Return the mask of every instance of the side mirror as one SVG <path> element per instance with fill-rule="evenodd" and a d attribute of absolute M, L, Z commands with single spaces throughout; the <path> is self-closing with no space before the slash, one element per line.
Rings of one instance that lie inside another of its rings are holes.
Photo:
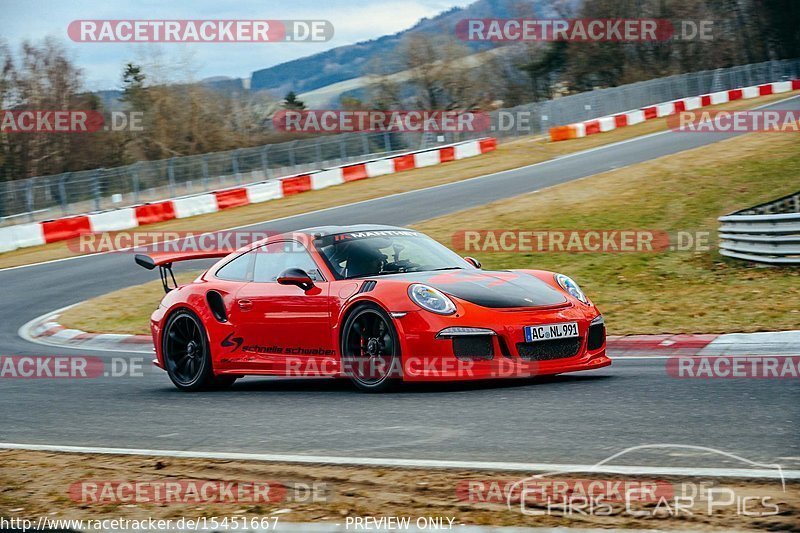
<path fill-rule="evenodd" d="M 480 262 L 476 259 L 472 257 L 464 257 L 464 259 L 475 267 L 479 269 L 483 267 L 482 266 Z"/>
<path fill-rule="evenodd" d="M 277 282 L 282 285 L 294 285 L 299 287 L 305 291 L 307 291 L 314 287 L 314 283 L 310 276 L 304 270 L 297 268 L 290 268 L 283 271 L 277 279 Z"/>

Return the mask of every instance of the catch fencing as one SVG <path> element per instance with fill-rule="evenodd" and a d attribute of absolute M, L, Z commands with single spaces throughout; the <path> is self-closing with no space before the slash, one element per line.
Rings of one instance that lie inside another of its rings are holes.
<path fill-rule="evenodd" d="M 524 135 L 545 133 L 552 127 L 618 113 L 680 98 L 800 77 L 800 58 L 733 67 L 673 76 L 611 88 L 602 89 L 490 112 L 492 131 L 429 133 L 386 132 L 328 135 L 230 151 L 152 161 L 144 161 L 123 167 L 91 170 L 0 182 L 0 226 L 99 211 L 210 191 L 244 184 L 251 172 L 260 172 L 268 179 L 344 165 L 424 148 L 429 148 L 490 135 L 502 141 Z"/>
<path fill-rule="evenodd" d="M 725 256 L 746 261 L 776 265 L 800 265 L 800 191 L 773 201 L 727 215 L 719 218 L 721 225 L 719 232 L 720 244 L 720 253 Z"/>

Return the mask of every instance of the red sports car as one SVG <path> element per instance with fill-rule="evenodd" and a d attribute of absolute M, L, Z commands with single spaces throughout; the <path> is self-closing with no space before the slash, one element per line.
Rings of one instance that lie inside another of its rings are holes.
<path fill-rule="evenodd" d="M 394 227 L 363 225 L 347 227 L 320 227 L 270 237 L 233 252 L 166 253 L 136 256 L 136 262 L 148 269 L 160 267 L 166 295 L 150 320 L 159 365 L 179 389 L 190 390 L 227 386 L 243 375 L 348 377 L 362 391 L 381 391 L 400 381 L 456 380 L 545 375 L 600 368 L 612 363 L 605 353 L 605 328 L 602 315 L 574 281 L 565 275 L 537 270 L 487 271 L 473 258 L 463 258 L 432 239 L 414 230 Z M 172 262 L 225 256 L 190 284 L 173 287 Z"/>

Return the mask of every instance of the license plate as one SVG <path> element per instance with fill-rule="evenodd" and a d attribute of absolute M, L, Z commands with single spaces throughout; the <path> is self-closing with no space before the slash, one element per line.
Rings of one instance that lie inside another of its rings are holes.
<path fill-rule="evenodd" d="M 565 322 L 567 323 L 548 324 L 536 326 L 524 326 L 525 341 L 530 342 L 575 337 L 579 336 L 577 322 Z"/>

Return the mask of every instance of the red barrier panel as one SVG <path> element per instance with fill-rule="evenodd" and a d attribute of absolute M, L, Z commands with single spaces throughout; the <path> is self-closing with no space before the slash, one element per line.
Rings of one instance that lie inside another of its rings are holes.
<path fill-rule="evenodd" d="M 235 207 L 249 205 L 249 201 L 246 189 L 242 188 L 237 188 L 235 189 L 231 189 L 214 192 L 217 202 L 219 210 Z"/>
<path fill-rule="evenodd" d="M 711 96 L 709 95 L 702 95 L 701 98 L 701 107 L 711 106 Z"/>
<path fill-rule="evenodd" d="M 479 141 L 481 153 L 484 153 L 495 150 L 497 147 L 497 140 L 494 138 L 484 139 Z"/>
<path fill-rule="evenodd" d="M 137 206 L 135 208 L 136 219 L 140 225 L 144 225 L 156 223 L 174 219 L 175 217 L 174 207 L 171 201 L 162 202 Z"/>
<path fill-rule="evenodd" d="M 657 109 L 654 105 L 653 107 L 650 107 L 642 109 L 644 116 L 645 120 L 649 120 L 652 119 L 657 118 Z"/>
<path fill-rule="evenodd" d="M 770 82 L 769 84 L 766 84 L 758 86 L 759 90 L 759 95 L 761 96 L 772 95 L 773 93 L 773 86 Z"/>
<path fill-rule="evenodd" d="M 85 233 L 91 233 L 90 221 L 87 215 L 42 222 L 42 228 L 46 243 L 50 243 L 77 237 Z"/>
<path fill-rule="evenodd" d="M 444 147 L 439 150 L 440 156 L 440 162 L 443 163 L 453 161 L 455 158 L 455 148 L 451 146 L 452 147 Z"/>
<path fill-rule="evenodd" d="M 599 121 L 590 121 L 585 123 L 585 132 L 586 136 L 600 133 L 600 126 Z"/>
<path fill-rule="evenodd" d="M 284 196 L 287 196 L 304 192 L 311 190 L 311 178 L 308 174 L 284 179 L 281 180 L 281 184 Z"/>
<path fill-rule="evenodd" d="M 792 90 L 800 90 L 800 79 L 796 79 L 798 80 L 792 80 Z"/>
<path fill-rule="evenodd" d="M 686 109 L 685 101 L 683 100 L 679 100 L 674 102 L 674 105 L 675 113 L 679 113 L 685 111 Z"/>
<path fill-rule="evenodd" d="M 354 181 L 368 178 L 366 171 L 366 164 L 357 164 L 359 165 L 354 165 L 343 167 L 343 178 L 345 182 Z"/>
<path fill-rule="evenodd" d="M 412 154 L 402 156 L 393 158 L 395 172 L 401 172 L 406 170 L 410 170 L 415 168 L 414 158 L 413 154 Z"/>
<path fill-rule="evenodd" d="M 618 128 L 626 127 L 628 124 L 628 118 L 626 114 L 620 114 L 622 115 L 618 115 L 614 116 L 615 122 L 615 127 Z"/>
<path fill-rule="evenodd" d="M 743 91 L 740 89 L 732 89 L 734 90 L 729 90 L 728 93 L 729 101 L 733 101 L 738 100 L 743 98 Z"/>

